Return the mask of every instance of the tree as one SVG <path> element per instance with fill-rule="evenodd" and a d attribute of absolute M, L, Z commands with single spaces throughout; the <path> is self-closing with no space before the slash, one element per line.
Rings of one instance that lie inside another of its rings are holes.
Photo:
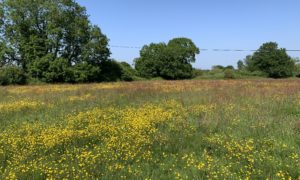
<path fill-rule="evenodd" d="M 85 8 L 81 6 L 73 0 L 6 0 L 2 0 L 0 6 L 0 65 L 4 65 L 13 64 L 19 67 L 31 77 L 43 80 L 48 78 L 45 73 L 36 73 L 39 71 L 46 71 L 51 74 L 55 74 L 57 69 L 52 67 L 60 64 L 62 70 L 75 71 L 80 74 L 85 73 L 90 66 L 95 66 L 98 74 L 92 74 L 93 78 L 88 81 L 99 81 L 98 77 L 100 72 L 102 62 L 109 61 L 110 52 L 108 48 L 108 40 L 106 36 L 102 34 L 100 28 L 91 24 L 89 20 Z M 54 78 L 53 81 L 65 82 L 70 80 L 64 78 L 64 75 L 59 78 Z M 83 72 L 77 72 L 83 69 Z M 40 67 L 45 68 L 47 69 L 40 69 Z"/>
<path fill-rule="evenodd" d="M 234 79 L 235 78 L 234 75 L 234 69 L 232 69 L 228 68 L 224 70 L 224 78 L 227 79 Z"/>
<path fill-rule="evenodd" d="M 253 55 L 246 58 L 247 69 L 250 71 L 260 71 L 266 73 L 269 77 L 276 78 L 282 78 L 289 77 L 293 76 L 294 68 L 295 68 L 295 64 L 291 57 L 287 55 L 286 50 L 283 48 L 278 48 L 278 44 L 274 42 L 267 42 L 269 43 L 264 43 Z"/>
<path fill-rule="evenodd" d="M 121 77 L 122 73 L 122 69 L 118 61 L 113 60 L 111 61 L 106 61 L 102 63 L 101 68 L 102 66 L 101 72 L 102 70 L 101 76 L 101 80 L 104 81 L 119 81 Z"/>
<path fill-rule="evenodd" d="M 244 70 L 245 68 L 244 62 L 241 60 L 240 59 L 237 63 L 238 70 Z"/>
<path fill-rule="evenodd" d="M 21 85 L 26 83 L 26 78 L 25 74 L 22 69 L 19 68 L 15 66 L 8 66 L 4 68 L 0 68 L 0 85 L 18 84 Z"/>
<path fill-rule="evenodd" d="M 225 67 L 221 65 L 214 65 L 213 67 L 212 65 L 212 70 L 223 70 L 221 71 L 225 70 Z"/>
<path fill-rule="evenodd" d="M 133 81 L 135 79 L 136 73 L 135 69 L 132 68 L 131 65 L 126 62 L 123 62 L 119 63 L 121 67 L 122 71 L 121 78 L 119 78 L 123 81 Z"/>
<path fill-rule="evenodd" d="M 162 66 L 164 61 L 166 61 L 166 53 L 165 53 L 167 45 L 164 43 L 160 43 L 156 44 L 152 43 L 150 45 L 146 45 L 141 49 L 140 53 L 140 57 L 134 60 L 135 64 L 135 68 L 139 74 L 141 76 L 147 78 L 158 77 L 162 74 L 160 74 L 161 66 Z"/>
<path fill-rule="evenodd" d="M 225 67 L 225 71 L 226 69 L 235 70 L 235 68 L 231 65 L 229 65 Z"/>
<path fill-rule="evenodd" d="M 152 43 L 149 45 L 144 46 L 140 52 L 140 57 L 135 60 L 135 67 L 138 73 L 143 77 L 149 78 L 156 77 L 162 77 L 166 79 L 182 79 L 191 78 L 193 75 L 193 69 L 191 63 L 195 62 L 196 56 L 200 52 L 194 43 L 190 39 L 186 38 L 174 38 L 167 43 L 169 44 L 161 43 L 156 44 Z"/>
<path fill-rule="evenodd" d="M 58 82 L 60 83 L 65 82 L 76 82 L 76 80 L 74 78 L 74 71 L 68 66 L 68 62 L 66 59 L 62 58 L 58 58 L 49 63 L 48 72 L 45 72 L 46 83 L 47 82 L 51 83 Z"/>
<path fill-rule="evenodd" d="M 247 55 L 245 59 L 244 60 L 246 70 L 251 72 L 258 71 L 259 71 L 258 67 L 254 64 L 254 61 L 252 61 L 252 55 Z"/>
<path fill-rule="evenodd" d="M 297 58 L 293 58 L 293 60 L 295 63 L 295 73 L 296 77 L 299 77 L 300 79 L 300 58 L 296 57 Z"/>

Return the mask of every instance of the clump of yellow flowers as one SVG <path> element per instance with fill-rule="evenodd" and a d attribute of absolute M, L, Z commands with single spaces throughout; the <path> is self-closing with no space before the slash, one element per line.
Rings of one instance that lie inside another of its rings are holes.
<path fill-rule="evenodd" d="M 33 110 L 36 109 L 41 106 L 45 104 L 37 101 L 33 101 L 28 99 L 23 99 L 25 100 L 21 100 L 7 103 L 0 103 L 0 112 L 4 113 L 7 112 L 12 112 L 24 110 L 29 109 Z"/>
<path fill-rule="evenodd" d="M 64 122 L 52 126 L 46 127 L 38 123 L 33 124 L 25 123 L 18 129 L 8 129 L 0 133 L 0 160 L 5 161 L 5 164 L 0 164 L 4 169 L 2 177 L 22 177 L 27 174 L 34 174 L 35 177 L 58 178 L 73 178 L 77 179 L 86 178 L 99 177 L 108 172 L 115 173 L 122 171 L 127 171 L 132 175 L 138 175 L 142 172 L 140 167 L 131 167 L 132 164 L 153 161 L 153 146 L 156 144 L 164 145 L 173 140 L 169 133 L 170 131 L 180 133 L 183 139 L 195 130 L 185 120 L 187 116 L 187 110 L 183 108 L 180 104 L 174 101 L 167 101 L 160 105 L 146 104 L 139 108 L 133 107 L 128 107 L 121 109 L 111 107 L 103 109 L 97 108 L 73 115 L 73 114 L 67 116 Z"/>
<path fill-rule="evenodd" d="M 19 87 L 0 87 L 0 179 L 288 179 L 300 179 L 300 158 L 299 131 L 294 126 L 299 119 L 299 94 L 300 90 L 299 81 L 295 80 L 283 81 L 251 81 L 247 80 L 239 81 L 154 81 L 126 83 L 113 83 L 74 85 L 54 85 Z"/>

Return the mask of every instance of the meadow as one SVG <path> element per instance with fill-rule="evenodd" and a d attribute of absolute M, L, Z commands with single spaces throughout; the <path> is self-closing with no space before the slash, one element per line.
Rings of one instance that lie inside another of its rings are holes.
<path fill-rule="evenodd" d="M 200 80 L 178 81 L 151 81 L 124 83 L 107 83 L 97 84 L 16 86 L 0 87 L 0 179 L 296 179 L 300 180 L 300 80 L 293 79 L 287 80 Z"/>

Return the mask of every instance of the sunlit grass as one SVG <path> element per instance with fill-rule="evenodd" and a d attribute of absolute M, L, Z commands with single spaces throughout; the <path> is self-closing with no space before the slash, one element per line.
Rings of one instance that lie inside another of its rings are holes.
<path fill-rule="evenodd" d="M 240 179 L 300 179 L 300 131 L 299 127 L 300 115 L 300 80 L 249 80 L 219 81 L 203 80 L 201 81 L 160 81 L 75 85 L 59 85 L 0 87 L 0 179 L 92 179 L 96 178 L 105 179 Z"/>

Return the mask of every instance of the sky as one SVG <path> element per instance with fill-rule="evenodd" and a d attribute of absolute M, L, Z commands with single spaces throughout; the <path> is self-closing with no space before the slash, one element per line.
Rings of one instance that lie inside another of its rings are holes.
<path fill-rule="evenodd" d="M 300 0 L 190 0 L 76 0 L 80 5 L 85 6 L 90 17 L 92 24 L 98 25 L 102 31 L 109 39 L 110 48 L 112 53 L 111 57 L 119 61 L 125 61 L 133 65 L 133 59 L 139 57 L 139 48 L 120 48 L 112 46 L 128 46 L 141 47 L 146 44 L 164 42 L 166 43 L 173 38 L 180 37 L 186 37 L 192 39 L 197 46 L 202 49 L 245 49 L 249 50 L 258 49 L 264 42 L 274 41 L 278 43 L 280 47 L 288 49 L 300 49 Z M 253 52 L 229 52 L 201 51 L 193 65 L 195 68 L 208 69 L 215 65 L 236 65 L 237 61 L 252 53 Z M 288 53 L 293 57 L 300 57 L 300 52 Z"/>

